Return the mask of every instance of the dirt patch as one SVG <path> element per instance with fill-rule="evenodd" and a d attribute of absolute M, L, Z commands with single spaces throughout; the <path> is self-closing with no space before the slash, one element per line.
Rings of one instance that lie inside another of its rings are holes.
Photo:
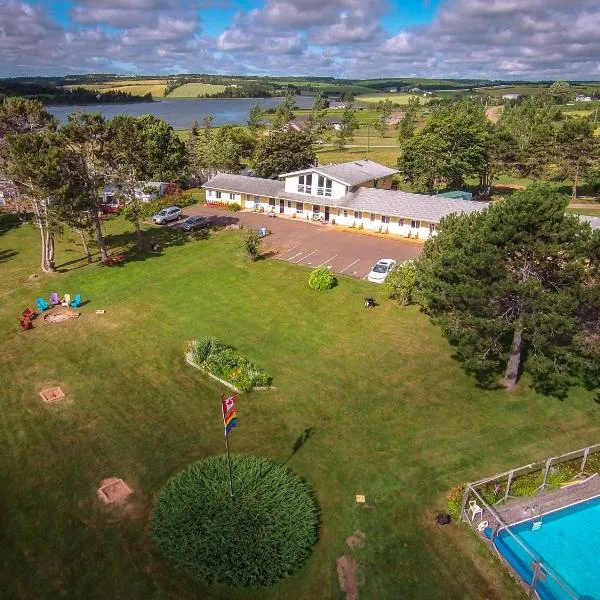
<path fill-rule="evenodd" d="M 357 547 L 361 547 L 366 536 L 364 532 L 358 531 L 346 539 L 346 543 L 347 547 L 351 550 Z"/>
<path fill-rule="evenodd" d="M 59 401 L 65 398 L 65 394 L 63 390 L 59 387 L 52 387 L 43 390 L 39 393 L 45 403 L 51 403 Z"/>
<path fill-rule="evenodd" d="M 64 321 L 73 318 L 79 318 L 81 314 L 80 312 L 70 309 L 66 309 L 62 310 L 55 310 L 44 315 L 44 321 L 50 323 L 54 323 Z"/>
<path fill-rule="evenodd" d="M 100 501 L 104 504 L 122 506 L 133 492 L 133 491 L 122 479 L 114 478 L 109 478 L 102 481 L 97 491 L 97 495 Z"/>
<path fill-rule="evenodd" d="M 358 589 L 359 589 L 357 577 L 357 563 L 355 559 L 349 556 L 342 556 L 337 559 L 336 565 L 340 590 L 346 594 L 346 600 L 358 600 Z"/>
<path fill-rule="evenodd" d="M 488 107 L 485 112 L 488 119 L 489 120 L 493 123 L 497 123 L 499 119 L 502 109 L 501 105 L 496 107 Z"/>

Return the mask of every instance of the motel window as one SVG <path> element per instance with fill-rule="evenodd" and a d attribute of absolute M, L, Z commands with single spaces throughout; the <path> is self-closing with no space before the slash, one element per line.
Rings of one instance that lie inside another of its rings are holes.
<path fill-rule="evenodd" d="M 301 193 L 311 194 L 312 190 L 312 173 L 305 175 L 300 175 L 298 179 L 298 192 Z"/>
<path fill-rule="evenodd" d="M 293 201 L 289 200 L 287 202 L 287 207 L 290 208 L 292 207 L 292 202 Z"/>
<path fill-rule="evenodd" d="M 299 202 L 296 202 L 296 212 L 298 213 L 302 213 L 303 211 L 303 203 Z"/>
<path fill-rule="evenodd" d="M 373 183 L 373 187 L 376 188 L 378 187 L 379 180 L 378 179 L 374 179 Z"/>
<path fill-rule="evenodd" d="M 217 199 L 221 199 L 222 195 L 220 191 L 216 191 L 215 194 Z"/>
<path fill-rule="evenodd" d="M 332 193 L 332 180 L 319 174 L 317 182 L 317 195 L 331 197 Z"/>
<path fill-rule="evenodd" d="M 400 227 L 404 226 L 404 220 L 403 218 L 399 218 L 399 226 L 402 226 Z"/>
<path fill-rule="evenodd" d="M 416 229 L 420 228 L 420 221 L 418 220 L 412 220 L 411 223 L 411 228 Z"/>
<path fill-rule="evenodd" d="M 376 214 L 374 213 L 370 213 L 370 221 L 375 221 L 376 218 Z"/>
<path fill-rule="evenodd" d="M 254 195 L 254 202 L 256 203 L 260 203 L 260 196 L 258 195 Z"/>
<path fill-rule="evenodd" d="M 318 205 L 313 205 L 313 214 L 315 215 L 319 215 L 320 211 L 320 206 Z"/>
<path fill-rule="evenodd" d="M 436 230 L 436 225 L 434 223 L 430 223 L 429 226 L 429 230 L 430 234 L 434 233 Z"/>
<path fill-rule="evenodd" d="M 348 211 L 346 210 L 344 210 L 343 213 L 344 218 L 347 218 L 348 214 Z"/>
<path fill-rule="evenodd" d="M 381 220 L 383 224 L 389 224 L 390 222 L 390 218 L 391 217 L 382 215 Z"/>
<path fill-rule="evenodd" d="M 271 198 L 269 198 L 269 206 L 273 208 L 275 207 L 276 203 L 275 199 Z"/>
<path fill-rule="evenodd" d="M 236 199 L 235 198 L 235 194 L 234 193 L 230 193 L 229 195 L 229 199 L 232 200 Z"/>
<path fill-rule="evenodd" d="M 207 194 L 210 198 L 211 197 L 213 192 L 211 191 L 213 190 L 207 190 Z"/>
<path fill-rule="evenodd" d="M 359 211 L 355 211 L 354 214 L 354 218 L 357 219 L 362 219 L 362 212 Z"/>

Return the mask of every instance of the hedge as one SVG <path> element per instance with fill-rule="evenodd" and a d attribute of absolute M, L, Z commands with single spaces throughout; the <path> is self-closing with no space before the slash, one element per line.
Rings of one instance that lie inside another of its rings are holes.
<path fill-rule="evenodd" d="M 164 208 L 175 206 L 182 208 L 198 203 L 192 194 L 184 193 L 183 194 L 171 195 L 166 195 L 147 203 L 143 203 L 140 208 L 140 216 L 143 218 L 150 218 Z"/>

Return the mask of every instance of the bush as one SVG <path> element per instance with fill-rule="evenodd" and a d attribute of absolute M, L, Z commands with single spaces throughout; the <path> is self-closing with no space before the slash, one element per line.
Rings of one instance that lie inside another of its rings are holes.
<path fill-rule="evenodd" d="M 213 456 L 193 464 L 169 480 L 163 489 L 154 507 L 152 519 L 152 535 L 160 550 L 172 565 L 208 582 L 243 587 L 254 587 L 271 585 L 294 572 L 304 564 L 318 539 L 319 510 L 312 491 L 307 483 L 286 467 L 261 457 L 232 455 L 232 466 L 234 497 L 230 498 L 226 456 Z"/>
<path fill-rule="evenodd" d="M 192 195 L 188 193 L 183 194 L 169 195 L 165 195 L 151 202 L 141 204 L 140 209 L 140 216 L 143 218 L 149 218 L 151 217 L 162 209 L 172 206 L 178 206 L 182 208 L 195 204 L 197 202 Z"/>
<path fill-rule="evenodd" d="M 396 270 L 389 274 L 386 283 L 390 299 L 398 300 L 403 305 L 408 305 L 413 304 L 416 300 L 417 278 L 416 263 L 412 259 L 401 264 Z"/>
<path fill-rule="evenodd" d="M 230 382 L 243 392 L 251 391 L 255 387 L 267 387 L 271 385 L 272 378 L 256 365 L 236 352 L 232 347 L 227 346 L 214 337 L 204 337 L 192 342 L 188 346 L 188 351 L 192 353 L 194 361 L 200 368 L 209 373 Z"/>
<path fill-rule="evenodd" d="M 231 212 L 237 212 L 241 210 L 242 208 L 240 204 L 236 202 L 232 203 L 227 205 L 227 210 Z"/>
<path fill-rule="evenodd" d="M 336 277 L 325 267 L 318 267 L 311 272 L 308 282 L 311 289 L 322 291 L 333 288 L 337 283 Z"/>
<path fill-rule="evenodd" d="M 256 230 L 250 230 L 247 236 L 244 244 L 246 249 L 247 254 L 251 261 L 255 261 L 259 258 L 261 249 L 262 239 Z"/>
<path fill-rule="evenodd" d="M 461 506 L 465 489 L 465 486 L 461 484 L 458 484 L 449 491 L 447 495 L 447 506 L 448 512 L 452 517 L 456 519 L 460 516 Z"/>

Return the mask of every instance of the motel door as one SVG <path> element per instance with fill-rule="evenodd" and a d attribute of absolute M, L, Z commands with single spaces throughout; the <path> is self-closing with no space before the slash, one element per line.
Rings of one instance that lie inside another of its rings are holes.
<path fill-rule="evenodd" d="M 285 204 L 284 200 L 280 200 L 279 203 L 279 213 L 284 213 L 284 210 Z"/>
<path fill-rule="evenodd" d="M 329 207 L 327 205 L 324 209 L 324 219 L 327 223 L 329 221 L 330 211 Z"/>

